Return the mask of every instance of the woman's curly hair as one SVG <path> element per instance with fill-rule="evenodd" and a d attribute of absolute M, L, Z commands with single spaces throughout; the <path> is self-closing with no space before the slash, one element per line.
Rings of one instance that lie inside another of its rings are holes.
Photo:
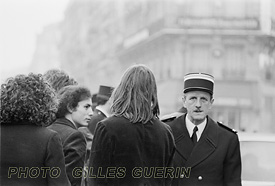
<path fill-rule="evenodd" d="M 43 74 L 43 78 L 51 85 L 53 89 L 57 92 L 64 87 L 70 85 L 76 85 L 78 84 L 76 80 L 72 78 L 65 72 L 61 70 L 57 69 L 53 69 L 49 70 Z"/>
<path fill-rule="evenodd" d="M 26 122 L 34 124 L 40 126 L 47 126 L 51 124 L 55 118 L 55 115 L 57 111 L 57 99 L 54 91 L 50 85 L 43 79 L 41 74 L 35 74 L 31 73 L 28 75 L 18 75 L 14 77 L 6 79 L 6 82 L 1 85 L 1 105 L 0 112 L 1 110 L 0 121 L 2 123 L 17 123 Z"/>

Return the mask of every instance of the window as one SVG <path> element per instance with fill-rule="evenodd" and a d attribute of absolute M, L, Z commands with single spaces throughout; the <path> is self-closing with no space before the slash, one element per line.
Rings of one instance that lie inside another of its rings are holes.
<path fill-rule="evenodd" d="M 225 0 L 223 3 L 224 12 L 224 16 L 227 18 L 245 18 L 246 14 L 246 1 L 244 0 Z"/>
<path fill-rule="evenodd" d="M 225 48 L 226 57 L 225 55 L 226 60 L 226 64 L 224 67 L 224 73 L 223 73 L 225 77 L 230 78 L 238 79 L 244 77 L 245 73 L 245 65 L 243 47 L 239 45 L 232 46 L 234 45 L 231 46 L 226 46 Z"/>
<path fill-rule="evenodd" d="M 238 127 L 239 121 L 238 123 L 239 115 L 236 111 L 232 110 L 229 110 L 228 113 L 228 125 L 232 128 L 240 128 Z"/>
<path fill-rule="evenodd" d="M 265 107 L 264 108 L 268 111 L 272 113 L 274 112 L 272 112 L 273 110 L 273 98 L 270 96 L 266 96 L 264 100 L 265 104 Z"/>
<path fill-rule="evenodd" d="M 190 4 L 190 12 L 189 16 L 200 17 L 213 17 L 213 1 L 211 0 L 192 0 Z"/>
<path fill-rule="evenodd" d="M 190 71 L 195 71 L 206 72 L 207 70 L 209 58 L 209 45 L 205 44 L 201 44 L 199 45 L 195 45 L 191 46 L 191 50 L 190 63 L 189 62 L 190 67 Z"/>

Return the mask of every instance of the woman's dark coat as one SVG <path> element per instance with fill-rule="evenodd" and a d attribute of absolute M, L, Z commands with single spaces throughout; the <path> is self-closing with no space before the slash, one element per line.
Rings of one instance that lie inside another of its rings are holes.
<path fill-rule="evenodd" d="M 26 123 L 8 124 L 1 123 L 1 186 L 69 186 L 70 183 L 66 175 L 64 158 L 62 148 L 61 140 L 57 133 L 44 127 Z M 57 175 L 59 171 L 61 175 Z M 51 171 L 53 171 L 51 175 Z"/>
<path fill-rule="evenodd" d="M 153 119 L 146 124 L 138 123 L 131 123 L 127 118 L 112 116 L 99 122 L 95 132 L 95 134 L 92 146 L 89 169 L 90 167 L 90 177 L 96 177 L 88 179 L 89 185 L 108 185 L 125 186 L 148 185 L 146 186 L 154 185 L 159 186 L 166 185 L 167 180 L 163 176 L 162 170 L 164 171 L 165 168 L 171 166 L 171 162 L 173 157 L 175 148 L 173 135 L 169 126 L 157 119 Z M 151 178 L 145 178 L 144 171 L 149 168 L 147 176 Z M 159 175 L 155 176 L 156 168 L 159 169 Z M 151 171 L 152 175 L 150 175 L 150 168 L 155 169 Z"/>

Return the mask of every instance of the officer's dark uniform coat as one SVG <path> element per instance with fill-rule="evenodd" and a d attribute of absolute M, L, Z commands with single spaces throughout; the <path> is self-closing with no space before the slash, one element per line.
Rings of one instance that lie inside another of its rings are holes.
<path fill-rule="evenodd" d="M 187 178 L 188 174 L 181 174 L 184 178 L 179 177 L 173 180 L 173 186 L 241 186 L 241 162 L 238 135 L 230 129 L 224 126 L 221 126 L 215 122 L 209 117 L 207 117 L 207 124 L 199 140 L 194 148 L 187 129 L 185 121 L 186 113 L 169 123 L 174 135 L 176 146 L 176 151 L 174 159 L 174 167 L 180 167 L 191 168 L 189 178 Z"/>

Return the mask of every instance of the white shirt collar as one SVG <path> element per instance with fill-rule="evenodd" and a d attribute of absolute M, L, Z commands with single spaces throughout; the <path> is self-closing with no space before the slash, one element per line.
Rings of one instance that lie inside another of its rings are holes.
<path fill-rule="evenodd" d="M 97 105 L 99 106 L 96 106 L 96 109 L 100 111 L 107 117 L 111 116 L 110 115 L 101 105 Z"/>
<path fill-rule="evenodd" d="M 188 131 L 190 137 L 190 139 L 193 133 L 193 130 L 196 125 L 191 122 L 188 117 L 188 113 L 186 116 L 186 127 Z M 206 125 L 207 121 L 207 119 L 205 119 L 201 124 L 197 125 L 198 129 L 197 134 L 196 132 L 197 136 L 197 140 L 199 140 Z"/>

